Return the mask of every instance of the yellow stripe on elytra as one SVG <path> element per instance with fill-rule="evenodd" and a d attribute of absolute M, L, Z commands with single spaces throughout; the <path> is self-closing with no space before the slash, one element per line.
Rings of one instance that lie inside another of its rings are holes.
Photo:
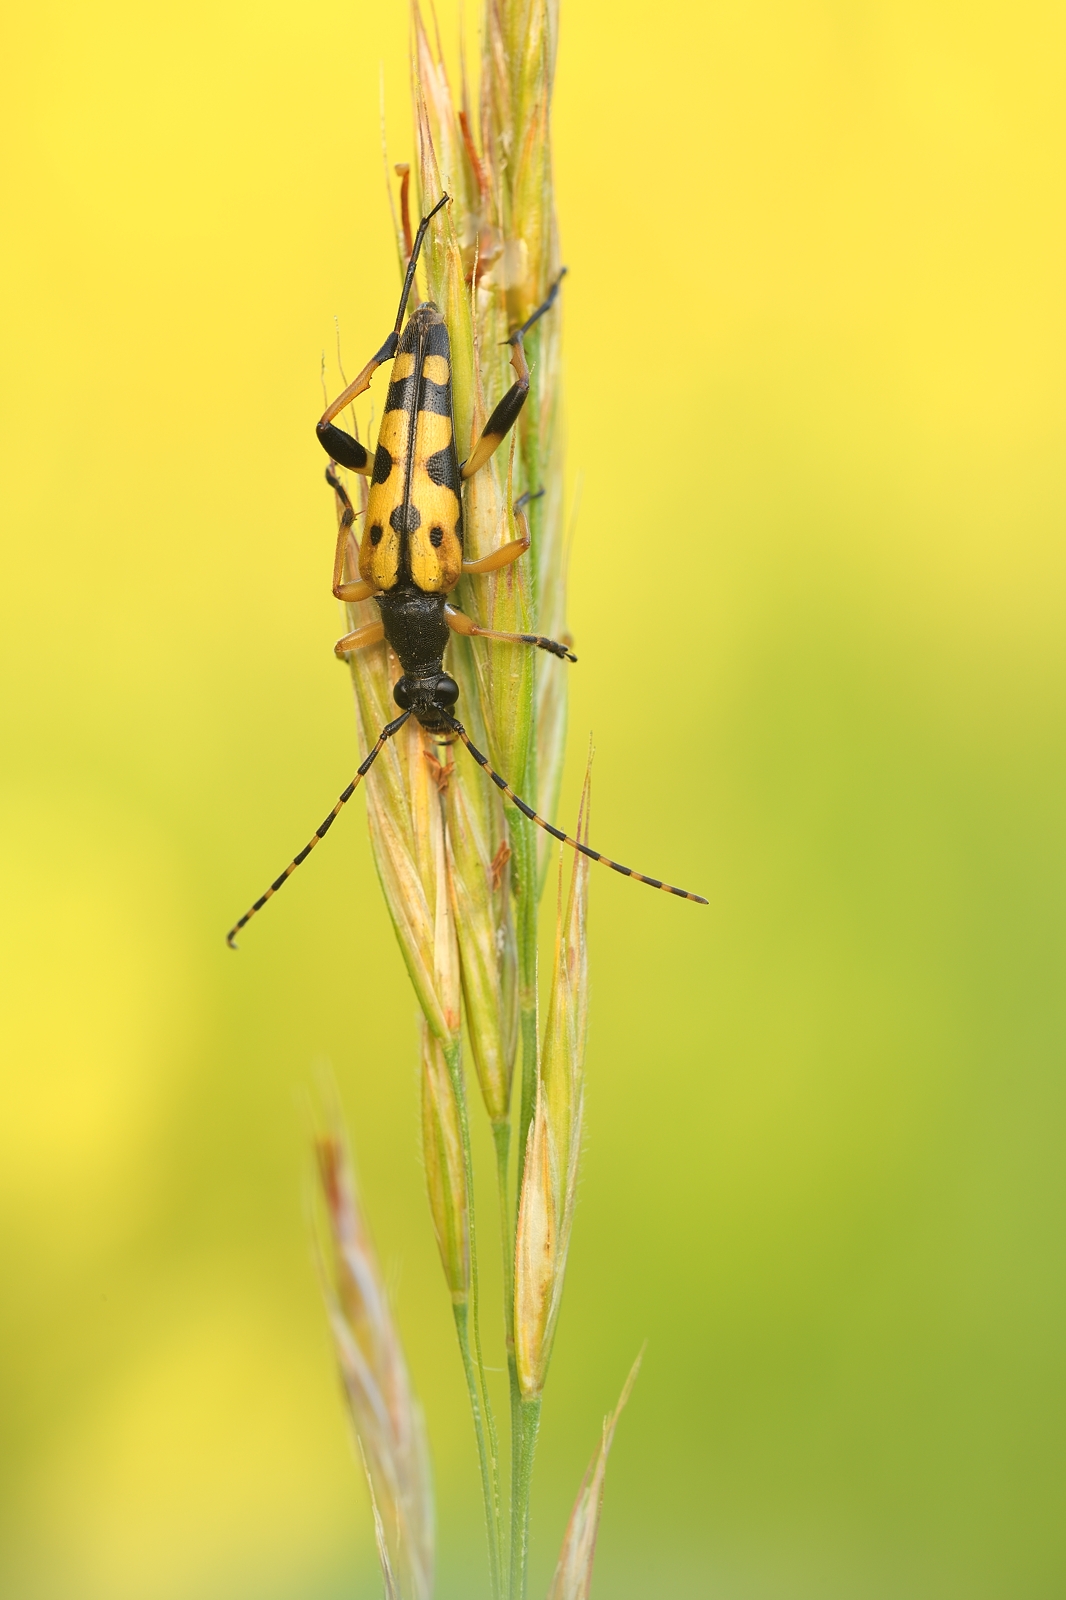
<path fill-rule="evenodd" d="M 452 437 L 451 419 L 442 413 L 422 411 L 417 416 L 410 501 L 419 511 L 419 526 L 410 536 L 409 549 L 412 577 L 417 586 L 425 593 L 447 593 L 458 583 L 462 569 L 462 547 L 458 532 L 461 514 L 459 499 L 451 487 L 435 483 L 429 474 L 427 464 L 430 457 L 450 446 Z M 425 361 L 436 360 L 444 361 L 439 357 L 427 357 Z"/>
<path fill-rule="evenodd" d="M 422 372 L 425 379 L 440 385 L 446 384 L 449 380 L 449 363 L 447 359 L 437 354 L 429 354 L 424 358 Z"/>
<path fill-rule="evenodd" d="M 393 511 L 403 503 L 409 431 L 409 417 L 406 411 L 398 409 L 383 414 L 378 437 L 378 447 L 388 452 L 392 464 L 387 478 L 381 483 L 371 483 L 360 548 L 359 575 L 383 591 L 396 585 L 399 574 L 400 556 L 400 536 L 390 521 Z"/>

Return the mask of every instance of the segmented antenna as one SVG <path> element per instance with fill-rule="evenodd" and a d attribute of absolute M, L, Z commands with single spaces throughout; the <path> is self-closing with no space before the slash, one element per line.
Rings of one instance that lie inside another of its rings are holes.
<path fill-rule="evenodd" d="M 414 239 L 406 273 L 394 330 L 394 337 L 398 337 L 402 327 L 406 308 L 414 279 L 422 244 L 432 218 L 449 202 L 450 196 L 445 192 L 433 207 L 421 220 Z"/>
<path fill-rule="evenodd" d="M 450 718 L 450 727 L 500 790 L 504 792 L 523 814 L 559 841 L 567 844 L 579 852 L 621 874 L 667 893 L 705 905 L 710 903 L 703 897 L 641 874 L 612 860 L 554 826 L 538 815 L 491 766 L 487 758 L 474 746 L 462 725 L 456 719 Z"/>
<path fill-rule="evenodd" d="M 387 741 L 403 726 L 411 715 L 411 711 L 407 711 L 384 728 L 376 743 L 357 771 L 353 780 L 342 793 L 330 813 L 316 831 L 313 837 L 265 892 L 238 921 L 226 936 L 226 943 L 232 949 L 236 949 L 235 936 L 283 885 L 326 834 L 370 768 Z"/>

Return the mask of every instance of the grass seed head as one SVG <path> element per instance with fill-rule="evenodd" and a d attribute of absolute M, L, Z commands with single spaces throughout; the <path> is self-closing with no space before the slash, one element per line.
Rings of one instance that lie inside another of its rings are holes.
<path fill-rule="evenodd" d="M 360 1207 L 351 1161 L 338 1117 L 333 1116 L 327 1131 L 318 1136 L 315 1147 L 325 1223 L 318 1251 L 324 1295 L 350 1417 L 370 1488 L 386 1592 L 400 1600 L 429 1600 L 433 1586 L 434 1540 L 432 1489 L 424 1430 L 376 1257 Z"/>

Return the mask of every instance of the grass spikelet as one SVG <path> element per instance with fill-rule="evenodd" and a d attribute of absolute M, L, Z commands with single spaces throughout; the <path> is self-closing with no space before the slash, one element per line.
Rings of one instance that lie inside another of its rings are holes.
<path fill-rule="evenodd" d="M 413 89 L 418 155 L 418 191 L 424 215 L 446 191 L 453 199 L 435 219 L 424 248 L 423 269 L 429 298 L 435 301 L 446 318 L 451 344 L 453 408 L 457 449 L 461 460 L 469 453 L 474 381 L 473 308 L 466 284 L 464 253 L 468 255 L 476 239 L 477 213 L 469 204 L 470 183 L 461 127 L 444 66 L 432 49 L 417 4 L 412 9 L 413 43 Z"/>
<path fill-rule="evenodd" d="M 554 970 L 544 1037 L 534 1115 L 529 1135 L 517 1227 L 515 1301 L 515 1343 L 518 1374 L 523 1400 L 538 1400 L 543 1389 L 561 1300 L 574 1207 L 584 1105 L 584 1055 L 587 1030 L 588 985 L 586 928 L 588 860 L 579 854 L 573 858 L 567 906 L 562 905 L 562 864 Z M 577 837 L 587 840 L 590 778 L 587 771 L 581 804 Z"/>
<path fill-rule="evenodd" d="M 455 1305 L 467 1305 L 470 1289 L 469 1201 L 463 1150 L 462 1115 L 442 1045 L 424 1022 L 422 1026 L 422 1113 L 423 1155 L 432 1219 L 448 1287 Z"/>
<path fill-rule="evenodd" d="M 400 1600 L 429 1600 L 433 1590 L 434 1540 L 432 1489 L 422 1419 L 413 1395 L 404 1357 L 358 1197 L 351 1161 L 339 1122 L 334 1118 L 332 1127 L 315 1140 L 317 1168 L 324 1205 L 326 1236 L 319 1248 L 321 1278 L 342 1381 L 354 1432 L 369 1484 L 386 1593 Z"/>
<path fill-rule="evenodd" d="M 502 1127 L 508 1120 L 518 1025 L 518 1003 L 515 936 L 508 886 L 510 848 L 498 798 L 472 763 L 454 764 L 445 794 L 446 833 L 454 915 L 459 941 L 467 1033 L 487 1113 L 494 1128 Z"/>
<path fill-rule="evenodd" d="M 627 1378 L 614 1411 L 605 1419 L 600 1445 L 585 1474 L 569 1520 L 547 1600 L 588 1600 L 602 1504 L 607 1461 L 619 1417 L 630 1396 L 642 1359 L 642 1353 L 637 1358 Z"/>
<path fill-rule="evenodd" d="M 512 1594 L 519 1600 L 524 1593 L 528 1538 L 530 1488 L 543 1391 L 560 1307 L 575 1202 L 584 1102 L 584 1051 L 587 1026 L 587 951 L 586 928 L 588 860 L 579 854 L 573 860 L 566 908 L 562 903 L 563 867 L 560 863 L 560 887 L 554 972 L 534 1104 L 521 1175 L 515 1251 L 513 1329 L 516 1396 L 512 1424 L 512 1514 L 511 1537 Z M 576 837 L 587 834 L 590 776 L 587 769 Z"/>

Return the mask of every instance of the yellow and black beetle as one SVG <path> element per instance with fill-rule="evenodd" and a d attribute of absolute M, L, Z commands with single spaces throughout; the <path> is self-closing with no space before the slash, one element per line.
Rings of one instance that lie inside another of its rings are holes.
<path fill-rule="evenodd" d="M 669 893 L 705 904 L 703 898 L 634 872 L 566 834 L 539 816 L 489 764 L 452 713 L 460 689 L 442 665 L 450 631 L 538 647 L 556 656 L 577 660 L 565 645 L 539 635 L 483 630 L 446 600 L 463 575 L 496 572 L 521 557 L 530 546 L 524 494 L 513 508 L 523 535 L 477 561 L 464 561 L 461 484 L 484 466 L 517 420 L 529 392 L 529 371 L 523 351 L 524 335 L 555 301 L 562 273 L 542 305 L 509 337 L 516 380 L 494 410 L 469 458 L 461 466 L 456 452 L 452 411 L 449 337 L 443 316 L 433 302 L 420 303 L 403 326 L 421 247 L 431 219 L 450 199 L 446 194 L 421 221 L 412 246 L 395 325 L 379 351 L 327 409 L 315 430 L 332 463 L 325 476 L 344 503 L 334 566 L 333 594 L 345 603 L 375 599 L 382 618 L 340 639 L 334 649 L 342 656 L 387 639 L 403 669 L 393 693 L 402 714 L 387 725 L 314 837 L 228 933 L 228 944 L 289 877 L 324 836 L 387 741 L 413 716 L 425 729 L 458 737 L 495 783 L 527 817 L 562 842 L 621 873 Z M 390 359 L 393 368 L 376 446 L 372 452 L 333 422 L 346 406 L 368 388 L 375 369 Z M 359 581 L 343 581 L 344 555 L 355 512 L 332 468 L 333 462 L 371 478 L 363 537 L 359 545 Z"/>

